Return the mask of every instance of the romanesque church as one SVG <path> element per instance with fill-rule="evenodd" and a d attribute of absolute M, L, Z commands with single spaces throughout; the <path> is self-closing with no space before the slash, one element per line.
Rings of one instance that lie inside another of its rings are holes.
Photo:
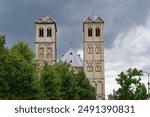
<path fill-rule="evenodd" d="M 91 16 L 86 19 L 83 22 L 83 61 L 80 57 L 71 47 L 61 58 L 62 61 L 66 61 L 72 65 L 75 69 L 79 69 L 83 67 L 85 73 L 87 77 L 95 88 L 96 90 L 96 99 L 101 100 L 105 99 L 105 87 L 104 68 L 104 22 L 100 17 L 96 16 Z M 46 17 L 38 18 L 35 22 L 35 30 L 36 35 L 35 40 L 35 50 L 36 54 L 35 59 L 41 66 L 43 63 L 43 61 L 47 61 L 49 64 L 53 64 L 57 62 L 57 45 L 56 47 L 57 28 L 55 20 L 48 16 L 44 16 Z"/>

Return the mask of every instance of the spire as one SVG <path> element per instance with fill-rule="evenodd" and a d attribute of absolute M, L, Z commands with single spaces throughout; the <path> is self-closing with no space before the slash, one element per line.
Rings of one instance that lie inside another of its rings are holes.
<path fill-rule="evenodd" d="M 71 40 L 70 44 L 70 48 L 73 48 L 73 42 Z"/>
<path fill-rule="evenodd" d="M 45 13 L 47 17 L 47 8 L 45 12 Z"/>
<path fill-rule="evenodd" d="M 92 11 L 92 17 L 94 17 L 94 11 Z"/>

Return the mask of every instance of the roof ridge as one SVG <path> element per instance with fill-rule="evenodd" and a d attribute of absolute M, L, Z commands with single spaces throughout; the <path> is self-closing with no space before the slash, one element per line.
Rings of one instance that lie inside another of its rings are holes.
<path fill-rule="evenodd" d="M 80 59 L 80 55 L 79 57 L 78 55 L 74 49 L 72 48 L 70 48 L 64 55 L 60 60 L 65 61 L 66 61 L 72 65 L 72 66 L 77 67 L 83 67 L 83 62 L 81 58 Z"/>

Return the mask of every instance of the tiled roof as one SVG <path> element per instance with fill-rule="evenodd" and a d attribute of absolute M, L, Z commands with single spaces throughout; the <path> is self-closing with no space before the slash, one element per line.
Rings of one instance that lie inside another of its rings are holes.
<path fill-rule="evenodd" d="M 35 21 L 35 24 L 54 24 L 55 26 L 55 27 L 57 33 L 57 29 L 55 20 L 48 16 L 43 16 L 45 17 L 39 18 Z"/>
<path fill-rule="evenodd" d="M 91 22 L 89 21 L 96 22 L 103 22 L 104 24 L 104 21 L 98 16 L 90 16 L 83 21 L 85 22 Z"/>
<path fill-rule="evenodd" d="M 46 23 L 52 21 L 50 22 L 55 22 L 55 20 L 48 16 L 43 16 L 45 17 L 39 18 L 34 22 L 41 22 Z"/>
<path fill-rule="evenodd" d="M 74 67 L 83 67 L 83 62 L 79 55 L 71 48 L 66 52 L 66 55 L 65 53 L 61 59 L 61 61 L 66 61 L 72 65 Z"/>
<path fill-rule="evenodd" d="M 97 16 L 90 16 L 90 17 L 93 21 L 97 21 L 95 20 L 99 17 Z"/>

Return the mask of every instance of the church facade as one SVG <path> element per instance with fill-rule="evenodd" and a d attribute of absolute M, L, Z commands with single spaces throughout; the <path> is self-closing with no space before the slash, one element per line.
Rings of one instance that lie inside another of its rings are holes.
<path fill-rule="evenodd" d="M 105 99 L 105 87 L 104 68 L 104 22 L 100 17 L 96 16 L 92 16 L 83 21 L 83 35 L 84 39 L 83 48 L 83 62 L 80 57 L 80 56 L 77 55 L 72 48 L 68 50 L 68 52 L 60 59 L 65 61 L 67 61 L 74 67 L 79 68 L 83 67 L 85 73 L 87 77 L 95 88 L 96 90 L 96 99 L 101 100 Z M 40 18 L 35 21 L 36 38 L 35 39 L 35 52 L 36 54 L 35 59 L 39 65 L 43 65 L 43 62 L 46 61 L 50 64 L 53 64 L 57 62 L 57 57 L 56 36 L 57 29 L 55 20 L 49 17 L 50 16 L 46 16 L 41 18 Z"/>

